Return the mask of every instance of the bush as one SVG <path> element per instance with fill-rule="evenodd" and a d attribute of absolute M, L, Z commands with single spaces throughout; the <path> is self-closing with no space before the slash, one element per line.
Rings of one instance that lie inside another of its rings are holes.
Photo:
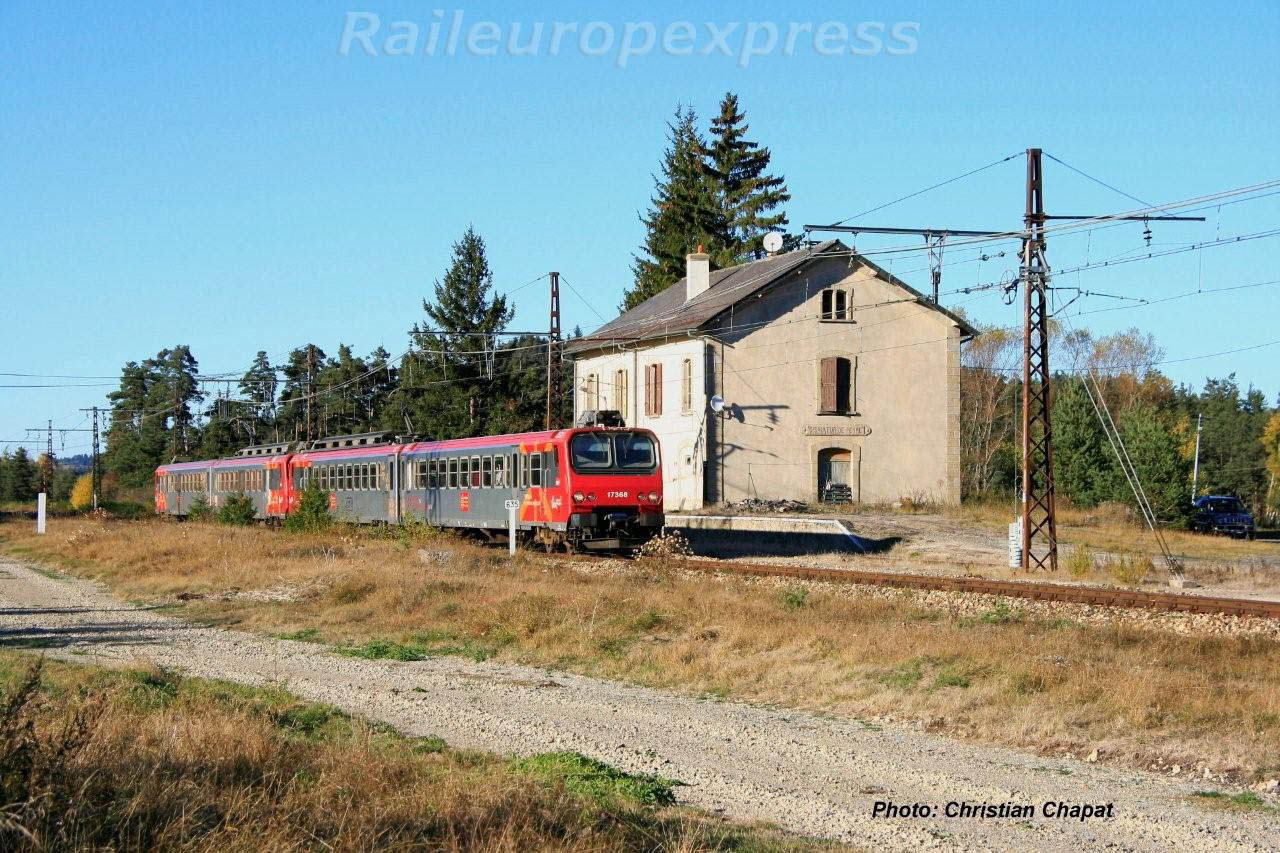
<path fill-rule="evenodd" d="M 809 588 L 799 585 L 794 585 L 783 591 L 780 595 L 781 603 L 788 609 L 794 610 L 806 606 L 808 600 L 809 592 Z"/>
<path fill-rule="evenodd" d="M 209 503 L 204 494 L 198 496 L 192 504 L 189 510 L 189 514 L 190 518 L 200 521 L 207 521 L 212 519 L 214 515 L 214 509 Z"/>
<path fill-rule="evenodd" d="M 1129 586 L 1138 586 L 1154 568 L 1151 560 L 1147 555 L 1122 554 L 1110 559 L 1106 566 L 1108 575 L 1119 583 Z"/>
<path fill-rule="evenodd" d="M 1073 549 L 1068 556 L 1066 563 L 1067 570 L 1073 578 L 1083 578 L 1087 576 L 1093 571 L 1094 563 L 1093 551 L 1086 545 L 1082 544 Z"/>
<path fill-rule="evenodd" d="M 76 479 L 70 494 L 70 503 L 73 509 L 82 511 L 92 508 L 93 490 L 93 478 L 91 473 L 85 473 Z"/>
<path fill-rule="evenodd" d="M 284 527 L 291 532 L 304 532 L 324 529 L 331 525 L 333 518 L 329 515 L 328 500 L 328 493 L 322 491 L 316 484 L 312 483 L 303 492 L 296 507 L 285 518 Z"/>
<path fill-rule="evenodd" d="M 243 526 L 250 524 L 255 520 L 256 514 L 254 506 L 250 498 L 245 493 L 241 492 L 228 496 L 218 512 L 218 519 L 220 523 Z"/>

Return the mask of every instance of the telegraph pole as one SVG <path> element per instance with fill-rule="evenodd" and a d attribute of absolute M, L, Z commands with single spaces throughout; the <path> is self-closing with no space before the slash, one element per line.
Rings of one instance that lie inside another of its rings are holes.
<path fill-rule="evenodd" d="M 1203 413 L 1197 414 L 1197 425 L 1195 451 L 1193 467 L 1193 483 L 1191 496 L 1193 501 L 1198 497 L 1198 475 Z"/>
<path fill-rule="evenodd" d="M 307 373 L 308 371 L 306 406 L 306 440 L 310 441 L 314 438 L 312 413 L 313 405 L 313 388 L 316 366 L 316 353 L 314 344 L 308 344 L 307 359 Z"/>
<path fill-rule="evenodd" d="M 549 313 L 547 380 L 545 420 L 545 429 L 550 430 L 558 428 L 560 423 L 560 403 L 559 399 L 560 385 L 560 341 L 561 335 L 560 316 L 559 273 L 553 270 L 549 273 L 550 289 L 550 315 Z"/>

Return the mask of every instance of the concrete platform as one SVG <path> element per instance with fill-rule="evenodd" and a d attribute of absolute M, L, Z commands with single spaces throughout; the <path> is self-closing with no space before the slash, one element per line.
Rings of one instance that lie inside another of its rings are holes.
<path fill-rule="evenodd" d="M 825 553 L 870 553 L 887 550 L 897 543 L 898 538 L 870 539 L 856 535 L 844 520 L 807 516 L 745 516 L 668 514 L 665 518 L 667 529 L 678 531 L 687 538 L 698 555 L 721 557 L 744 556 L 792 556 Z"/>

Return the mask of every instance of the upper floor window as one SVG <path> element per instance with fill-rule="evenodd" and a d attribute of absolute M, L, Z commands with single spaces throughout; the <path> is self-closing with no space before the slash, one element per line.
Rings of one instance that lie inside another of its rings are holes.
<path fill-rule="evenodd" d="M 852 318 L 848 303 L 849 293 L 845 290 L 834 287 L 821 291 L 821 309 L 820 320 L 825 321 L 850 321 Z"/>

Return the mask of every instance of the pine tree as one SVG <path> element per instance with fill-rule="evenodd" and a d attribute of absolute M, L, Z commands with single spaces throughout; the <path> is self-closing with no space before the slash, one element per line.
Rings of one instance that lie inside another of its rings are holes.
<path fill-rule="evenodd" d="M 767 174 L 771 158 L 771 150 L 745 138 L 749 128 L 735 94 L 727 92 L 721 102 L 720 111 L 711 124 L 712 141 L 710 155 L 718 190 L 717 194 L 726 228 L 727 251 L 734 263 L 764 257 L 763 237 L 767 232 L 785 227 L 788 221 L 785 212 L 770 213 L 791 199 L 783 177 Z"/>
<path fill-rule="evenodd" d="M 1192 463 L 1181 451 L 1179 438 L 1170 427 L 1165 418 L 1150 405 L 1140 403 L 1122 414 L 1118 425 L 1125 443 L 1125 449 L 1132 462 L 1146 497 L 1157 517 L 1164 521 L 1180 520 L 1185 517 L 1189 508 L 1189 483 Z M 1131 504 L 1135 503 L 1131 488 L 1122 480 L 1116 484 L 1113 498 Z"/>
<path fill-rule="evenodd" d="M 1118 471 L 1093 407 L 1080 380 L 1064 378 L 1055 389 L 1052 417 L 1053 427 L 1054 476 L 1057 488 L 1078 507 L 1092 507 L 1111 497 Z"/>
<path fill-rule="evenodd" d="M 400 429 L 406 419 L 415 432 L 438 438 L 451 438 L 486 434 L 492 410 L 498 405 L 492 387 L 497 368 L 496 339 L 502 334 L 514 313 L 507 305 L 506 298 L 492 293 L 492 277 L 483 240 L 471 226 L 453 246 L 453 260 L 443 279 L 434 283 L 434 302 L 424 300 L 423 308 L 430 323 L 414 325 L 410 331 L 411 351 L 403 358 L 400 371 L 404 383 L 390 400 L 381 420 L 390 428 Z"/>
<path fill-rule="evenodd" d="M 108 394 L 112 407 L 103 460 L 105 469 L 116 474 L 123 485 L 136 486 L 145 484 L 151 477 L 165 450 L 167 439 L 163 418 L 157 413 L 148 414 L 153 397 L 153 390 L 159 381 L 153 360 L 141 362 L 129 362 L 123 367 L 119 389 Z"/>
<path fill-rule="evenodd" d="M 651 209 L 640 217 L 646 229 L 645 243 L 633 260 L 633 285 L 624 295 L 621 310 L 627 310 L 667 288 L 685 275 L 686 256 L 701 246 L 711 255 L 714 265 L 721 266 L 732 260 L 726 242 L 727 227 L 719 206 L 716 180 L 708 161 L 709 154 L 706 141 L 698 129 L 696 112 L 678 105 L 673 119 L 668 124 L 668 147 L 664 152 L 660 175 L 654 176 L 655 186 Z"/>
<path fill-rule="evenodd" d="M 265 351 L 258 351 L 253 362 L 242 378 L 239 386 L 242 397 L 250 402 L 243 414 L 251 443 L 266 443 L 276 438 L 271 433 L 275 423 L 277 382 L 276 373 Z"/>
<path fill-rule="evenodd" d="M 193 453 L 197 433 L 192 428 L 194 418 L 191 408 L 205 398 L 197 383 L 198 363 L 187 345 L 181 345 L 158 353 L 153 362 L 157 380 L 150 389 L 149 409 L 168 420 L 170 432 L 168 458 L 181 459 L 190 458 Z"/>
<path fill-rule="evenodd" d="M 26 502 L 34 499 L 37 492 L 35 484 L 38 480 L 38 473 L 25 448 L 20 446 L 8 461 L 8 474 L 12 491 L 12 500 L 20 502 Z"/>
<path fill-rule="evenodd" d="M 318 383 L 314 389 L 309 381 L 308 355 L 310 350 L 314 350 L 317 377 L 326 359 L 324 351 L 316 345 L 308 344 L 290 351 L 287 362 L 281 369 L 283 380 L 280 386 L 280 397 L 276 407 L 276 421 L 273 432 L 278 435 L 280 441 L 291 441 L 305 436 L 307 396 L 320 390 Z M 318 423 L 318 403 L 322 398 L 317 395 L 312 400 L 313 431 Z"/>

